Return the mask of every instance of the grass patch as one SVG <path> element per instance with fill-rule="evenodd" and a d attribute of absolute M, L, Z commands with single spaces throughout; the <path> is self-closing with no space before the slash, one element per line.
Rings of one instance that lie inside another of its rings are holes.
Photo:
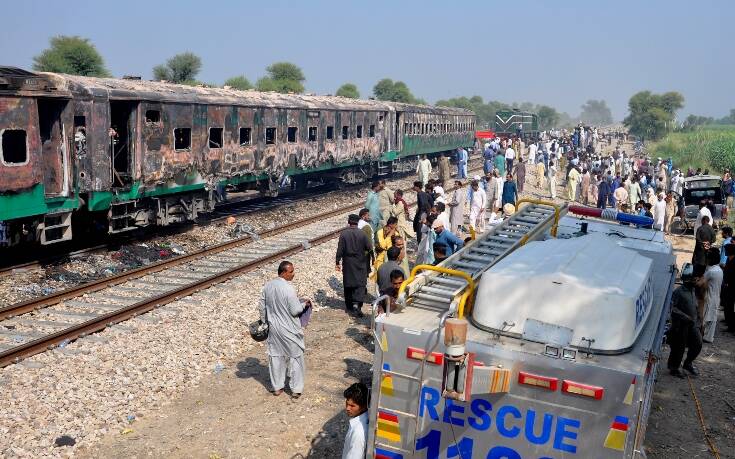
<path fill-rule="evenodd" d="M 707 126 L 692 132 L 678 132 L 669 134 L 661 140 L 656 142 L 649 146 L 648 150 L 651 157 L 672 158 L 674 165 L 685 172 L 687 167 L 709 169 L 710 173 L 719 175 L 724 168 L 735 169 L 735 126 Z"/>

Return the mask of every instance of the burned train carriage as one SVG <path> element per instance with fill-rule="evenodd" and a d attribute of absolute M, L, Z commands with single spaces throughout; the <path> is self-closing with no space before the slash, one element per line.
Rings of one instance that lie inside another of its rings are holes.
<path fill-rule="evenodd" d="M 195 219 L 199 213 L 213 210 L 217 187 L 258 188 L 265 192 L 287 174 L 295 185 L 303 186 L 308 180 L 358 182 L 374 176 L 415 168 L 417 155 L 433 155 L 472 145 L 475 117 L 471 111 L 336 97 L 293 95 L 185 86 L 134 79 L 103 79 L 0 68 L 0 247 L 34 240 L 44 244 L 72 239 L 72 220 L 76 233 L 94 228 L 114 233 L 149 225 L 161 225 Z"/>

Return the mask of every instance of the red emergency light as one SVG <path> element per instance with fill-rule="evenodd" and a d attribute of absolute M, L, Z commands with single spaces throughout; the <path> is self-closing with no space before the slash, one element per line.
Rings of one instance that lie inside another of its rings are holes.
<path fill-rule="evenodd" d="M 545 389 L 552 391 L 556 391 L 558 387 L 558 378 L 547 377 L 525 372 L 519 372 L 518 378 L 518 382 L 521 384 L 533 386 Z"/>
<path fill-rule="evenodd" d="M 406 354 L 407 358 L 418 360 L 423 360 L 425 355 L 425 351 L 421 349 L 412 347 L 408 347 Z M 427 357 L 426 362 L 437 365 L 443 365 L 443 354 L 437 352 L 433 352 Z"/>
<path fill-rule="evenodd" d="M 594 386 L 583 384 L 568 380 L 564 380 L 562 383 L 562 391 L 571 394 L 578 395 L 596 399 L 597 400 L 601 400 L 605 391 L 602 387 Z"/>

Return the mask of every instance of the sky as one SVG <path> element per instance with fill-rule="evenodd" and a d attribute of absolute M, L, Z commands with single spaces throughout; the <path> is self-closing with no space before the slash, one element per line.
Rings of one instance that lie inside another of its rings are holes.
<path fill-rule="evenodd" d="M 220 84 L 232 76 L 243 74 L 253 82 L 263 75 L 269 63 L 290 60 L 305 71 L 307 92 L 332 95 L 342 83 L 355 82 L 363 98 L 371 95 L 373 85 L 383 77 L 404 81 L 415 95 L 431 102 L 452 97 L 480 95 L 485 100 L 547 104 L 575 116 L 588 99 L 605 99 L 617 121 L 626 116 L 629 96 L 641 90 L 682 92 L 686 101 L 680 117 L 692 114 L 721 117 L 735 107 L 735 51 L 734 46 L 735 5 L 734 1 L 624 0 L 491 1 L 379 0 L 362 1 L 336 0 L 199 1 L 129 0 L 122 2 L 78 0 L 72 2 L 29 0 L 3 3 L 4 22 L 0 32 L 0 64 L 30 69 L 33 57 L 47 47 L 49 38 L 55 35 L 77 35 L 91 39 L 115 77 L 129 74 L 152 78 L 152 68 L 178 53 L 191 50 L 204 61 L 198 80 Z"/>

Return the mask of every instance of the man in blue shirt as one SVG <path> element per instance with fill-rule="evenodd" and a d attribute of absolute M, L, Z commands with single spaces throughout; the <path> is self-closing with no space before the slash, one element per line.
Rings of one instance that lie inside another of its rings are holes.
<path fill-rule="evenodd" d="M 467 174 L 468 152 L 463 148 L 461 147 L 457 149 L 457 164 L 458 170 L 457 175 L 457 179 L 463 179 L 467 178 Z"/>
<path fill-rule="evenodd" d="M 724 267 L 727 262 L 727 256 L 725 253 L 725 248 L 727 245 L 732 243 L 733 229 L 728 226 L 723 226 L 721 232 L 723 239 L 720 250 L 720 266 L 724 268 Z"/>
<path fill-rule="evenodd" d="M 446 256 L 448 257 L 462 248 L 464 243 L 462 239 L 458 238 L 454 233 L 444 228 L 441 219 L 436 219 L 433 224 L 432 227 L 436 235 L 435 245 L 439 244 L 446 247 Z"/>

